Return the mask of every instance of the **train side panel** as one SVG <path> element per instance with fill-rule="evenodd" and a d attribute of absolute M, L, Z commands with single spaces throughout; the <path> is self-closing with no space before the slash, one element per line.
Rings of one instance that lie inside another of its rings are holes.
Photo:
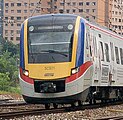
<path fill-rule="evenodd" d="M 122 48 L 123 42 L 123 38 L 113 33 L 108 30 L 103 29 L 93 25 L 87 23 L 87 25 L 90 29 L 89 30 L 89 34 L 88 38 L 90 42 L 89 41 L 90 49 L 91 53 L 90 58 L 93 62 L 93 71 L 92 84 L 90 88 L 90 93 L 89 100 L 91 101 L 90 104 L 93 100 L 95 103 L 97 99 L 103 100 L 114 99 L 122 99 L 123 95 L 122 93 L 123 87 L 123 83 L 122 79 L 123 75 L 123 60 L 122 62 L 123 56 L 123 46 Z"/>
<path fill-rule="evenodd" d="M 122 51 L 123 39 L 120 37 L 119 37 L 113 33 L 109 32 L 97 27 L 89 25 L 90 29 L 89 32 L 89 36 L 88 38 L 90 42 L 90 45 L 92 54 L 89 58 L 93 60 L 94 68 L 94 70 L 92 86 L 122 86 L 122 81 L 123 73 L 122 68 L 123 70 L 123 65 L 121 58 L 122 60 Z"/>

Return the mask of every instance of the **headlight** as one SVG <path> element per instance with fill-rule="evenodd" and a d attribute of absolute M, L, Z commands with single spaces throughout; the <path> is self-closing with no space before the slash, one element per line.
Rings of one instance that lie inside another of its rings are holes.
<path fill-rule="evenodd" d="M 71 73 L 74 74 L 78 72 L 79 72 L 79 67 L 77 68 L 75 68 L 71 70 Z"/>
<path fill-rule="evenodd" d="M 29 76 L 29 72 L 27 70 L 23 70 L 23 74 L 26 76 Z"/>

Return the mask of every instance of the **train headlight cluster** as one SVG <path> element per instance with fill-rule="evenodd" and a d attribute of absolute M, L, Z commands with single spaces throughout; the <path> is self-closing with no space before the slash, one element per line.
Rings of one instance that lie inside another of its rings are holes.
<path fill-rule="evenodd" d="M 75 68 L 71 70 L 71 74 L 75 74 L 75 73 L 79 72 L 79 67 Z"/>
<path fill-rule="evenodd" d="M 23 74 L 26 76 L 29 76 L 29 72 L 27 70 L 23 70 Z"/>

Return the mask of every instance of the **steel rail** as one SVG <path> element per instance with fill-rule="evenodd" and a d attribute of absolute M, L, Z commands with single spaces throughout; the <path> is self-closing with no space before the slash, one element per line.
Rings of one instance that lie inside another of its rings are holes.
<path fill-rule="evenodd" d="M 108 117 L 98 118 L 93 119 L 95 120 L 123 120 L 123 116 L 113 116 L 112 117 Z"/>
<path fill-rule="evenodd" d="M 54 108 L 47 110 L 43 108 L 40 108 L 34 109 L 34 106 L 33 107 L 33 108 L 29 110 L 29 108 L 27 111 L 25 107 L 25 110 L 22 110 L 11 112 L 0 113 L 0 119 L 11 118 L 18 117 L 16 118 L 23 116 L 36 115 L 55 113 L 69 112 L 73 111 L 77 111 L 81 110 L 90 109 L 100 108 L 113 105 L 122 104 L 123 102 L 116 102 L 118 103 L 113 104 L 115 103 L 102 103 L 104 104 L 99 103 L 91 105 L 90 104 L 86 104 L 81 106 L 67 107 L 63 107 L 55 109 Z M 38 105 L 36 104 L 27 104 L 24 106 L 28 105 Z M 104 119 L 105 120 L 109 118 L 102 118 L 98 120 Z M 18 104 L 16 103 L 17 106 L 15 107 L 19 107 L 19 103 Z M 23 105 L 22 103 L 21 105 Z M 13 107 L 13 104 L 12 105 Z"/>
<path fill-rule="evenodd" d="M 10 106 L 17 106 L 28 105 L 30 105 L 24 102 L 8 102 L 10 103 L 6 102 L 4 103 L 0 103 L 0 107 L 4 107 L 7 106 L 5 107 Z"/>
<path fill-rule="evenodd" d="M 10 100 L 15 100 L 11 98 L 9 99 L 0 99 L 0 102 L 6 102 Z"/>
<path fill-rule="evenodd" d="M 0 113 L 0 119 L 5 119 L 10 118 L 8 119 L 12 118 L 24 116 L 33 115 L 37 115 L 41 114 L 39 115 L 44 114 L 57 113 L 61 112 L 59 113 L 64 112 L 64 109 L 63 108 L 61 109 L 62 108 L 56 110 L 56 109 L 45 110 L 47 109 L 38 109 L 28 110 L 22 111 L 12 112 L 4 113 Z"/>

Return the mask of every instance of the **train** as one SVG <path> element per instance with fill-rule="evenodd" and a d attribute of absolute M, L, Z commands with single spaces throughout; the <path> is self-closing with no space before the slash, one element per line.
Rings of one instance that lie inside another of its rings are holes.
<path fill-rule="evenodd" d="M 50 108 L 51 103 L 55 109 L 59 104 L 63 104 L 80 105 L 84 102 L 88 102 L 92 105 L 98 101 L 104 102 L 108 100 L 112 100 L 123 99 L 123 37 L 109 30 L 94 23 L 90 22 L 83 18 L 77 15 L 69 14 L 46 14 L 48 15 L 43 15 L 31 17 L 24 21 L 21 27 L 20 38 L 20 66 L 19 79 L 23 98 L 27 103 L 44 104 L 46 108 Z"/>

